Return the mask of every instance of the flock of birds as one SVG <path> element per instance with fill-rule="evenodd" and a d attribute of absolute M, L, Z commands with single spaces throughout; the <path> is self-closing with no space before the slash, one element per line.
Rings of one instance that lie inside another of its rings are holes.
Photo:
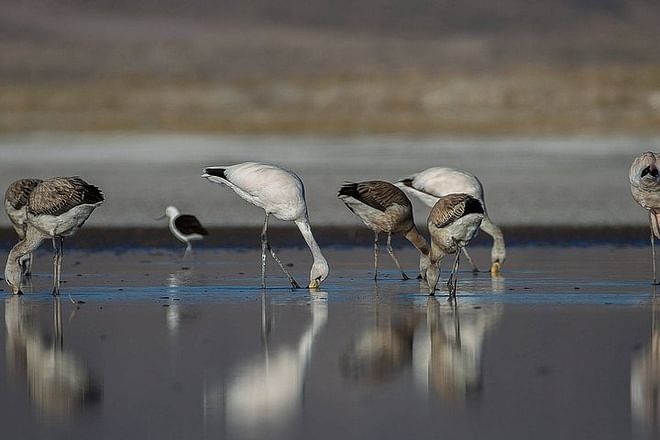
<path fill-rule="evenodd" d="M 434 295 L 440 276 L 440 263 L 446 255 L 455 255 L 447 283 L 450 299 L 456 296 L 457 276 L 462 252 L 477 271 L 466 247 L 481 229 L 492 237 L 491 272 L 498 274 L 507 256 L 502 231 L 488 217 L 482 185 L 474 175 L 460 170 L 444 167 L 433 167 L 393 183 L 381 181 L 346 182 L 338 191 L 338 197 L 374 234 L 374 279 L 378 278 L 379 234 L 387 234 L 387 250 L 405 280 L 409 278 L 401 267 L 391 244 L 392 234 L 402 234 L 420 253 L 418 278 L 426 281 L 430 295 Z M 33 253 L 48 237 L 52 240 L 54 252 L 53 295 L 59 295 L 63 239 L 74 234 L 104 200 L 103 191 L 77 176 L 41 179 L 23 179 L 13 182 L 6 191 L 5 209 L 20 240 L 10 251 L 5 268 L 5 279 L 13 294 L 21 294 L 24 277 L 30 277 Z M 261 287 L 266 288 L 266 268 L 267 250 L 281 268 L 293 288 L 300 288 L 299 284 L 282 263 L 268 240 L 268 223 L 271 215 L 280 220 L 295 222 L 313 256 L 308 285 L 310 289 L 318 288 L 328 275 L 330 268 L 313 235 L 309 219 L 303 182 L 295 173 L 275 165 L 261 162 L 245 162 L 234 165 L 205 168 L 201 177 L 230 188 L 241 198 L 266 211 L 261 237 Z M 653 282 L 657 283 L 654 238 L 660 238 L 660 174 L 657 165 L 660 155 L 648 151 L 634 160 L 629 173 L 632 194 L 635 200 L 649 212 L 653 263 Z M 180 213 L 174 206 L 169 206 L 161 218 L 168 217 L 170 229 L 175 237 L 186 244 L 186 255 L 192 250 L 191 241 L 201 239 L 209 233 L 194 216 Z M 406 193 L 416 197 L 432 208 L 427 221 L 431 245 L 415 226 L 411 203 Z"/>

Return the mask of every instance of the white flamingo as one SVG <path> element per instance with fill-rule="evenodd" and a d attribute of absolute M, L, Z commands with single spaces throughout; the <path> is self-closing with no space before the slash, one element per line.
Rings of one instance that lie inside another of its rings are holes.
<path fill-rule="evenodd" d="M 629 172 L 629 180 L 633 197 L 637 203 L 649 212 L 650 236 L 652 251 L 652 259 L 653 283 L 657 285 L 655 249 L 655 238 L 660 238 L 660 173 L 657 166 L 657 162 L 660 158 L 660 155 L 652 152 L 647 152 L 634 159 Z"/>
<path fill-rule="evenodd" d="M 59 295 L 62 257 L 63 238 L 73 235 L 87 220 L 95 208 L 102 204 L 104 200 L 103 192 L 97 187 L 86 182 L 79 177 L 57 177 L 43 181 L 36 186 L 30 195 L 27 211 L 27 225 L 25 237 L 13 247 L 9 254 L 5 268 L 5 279 L 14 294 L 22 294 L 21 289 L 23 278 L 23 271 L 20 263 L 23 257 L 37 249 L 44 239 L 51 238 L 53 242 L 54 256 L 53 295 Z"/>
<path fill-rule="evenodd" d="M 502 230 L 492 222 L 488 215 L 485 203 L 483 186 L 477 177 L 465 171 L 447 167 L 432 167 L 402 179 L 396 184 L 409 194 L 418 198 L 429 207 L 433 207 L 440 197 L 450 194 L 457 193 L 467 194 L 479 200 L 484 209 L 484 217 L 480 227 L 485 232 L 493 238 L 493 244 L 491 252 L 491 272 L 498 273 L 506 258 L 506 250 Z M 472 265 L 474 271 L 479 271 L 464 247 L 464 253 Z"/>
<path fill-rule="evenodd" d="M 328 265 L 312 233 L 308 215 L 303 182 L 295 173 L 275 165 L 258 162 L 244 162 L 237 165 L 208 167 L 204 169 L 203 177 L 215 183 L 228 186 L 242 198 L 250 203 L 263 209 L 266 214 L 261 236 L 262 250 L 261 268 L 262 280 L 262 288 L 266 287 L 265 278 L 266 248 L 270 251 L 273 258 L 284 272 L 293 288 L 301 287 L 283 265 L 270 245 L 267 236 L 267 230 L 270 214 L 283 221 L 293 221 L 299 229 L 311 251 L 314 259 L 310 272 L 309 288 L 318 288 L 327 277 L 329 270 Z"/>

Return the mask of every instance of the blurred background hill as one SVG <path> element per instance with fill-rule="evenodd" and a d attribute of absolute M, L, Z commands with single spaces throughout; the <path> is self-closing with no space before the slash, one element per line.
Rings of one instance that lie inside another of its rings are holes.
<path fill-rule="evenodd" d="M 196 131 L 238 133 L 292 133 L 557 134 L 657 133 L 660 121 L 660 2 L 649 0 L 406 0 L 251 0 L 143 0 L 139 1 L 67 0 L 0 0 L 0 133 L 60 130 Z"/>

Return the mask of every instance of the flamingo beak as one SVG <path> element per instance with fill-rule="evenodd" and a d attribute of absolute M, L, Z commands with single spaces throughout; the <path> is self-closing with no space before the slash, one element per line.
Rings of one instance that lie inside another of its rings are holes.
<path fill-rule="evenodd" d="M 315 279 L 310 281 L 308 288 L 311 289 L 317 289 L 319 288 L 321 283 L 319 278 L 317 278 Z"/>
<path fill-rule="evenodd" d="M 164 219 L 166 216 L 166 214 L 164 214 L 161 216 L 153 219 L 156 221 L 158 221 Z"/>
<path fill-rule="evenodd" d="M 491 274 L 496 275 L 497 275 L 500 273 L 501 269 L 501 263 L 496 261 L 496 262 L 493 263 L 490 270 Z"/>

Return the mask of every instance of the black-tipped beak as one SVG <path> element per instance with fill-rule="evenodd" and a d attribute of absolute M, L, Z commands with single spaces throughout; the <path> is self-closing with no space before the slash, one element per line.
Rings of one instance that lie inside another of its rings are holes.
<path fill-rule="evenodd" d="M 657 178 L 660 173 L 659 172 L 656 166 L 648 166 L 642 170 L 641 175 L 642 178 L 646 176 L 646 175 L 650 175 L 655 178 Z"/>
<path fill-rule="evenodd" d="M 22 289 L 21 291 L 20 289 L 15 293 L 18 295 L 23 295 Z"/>

